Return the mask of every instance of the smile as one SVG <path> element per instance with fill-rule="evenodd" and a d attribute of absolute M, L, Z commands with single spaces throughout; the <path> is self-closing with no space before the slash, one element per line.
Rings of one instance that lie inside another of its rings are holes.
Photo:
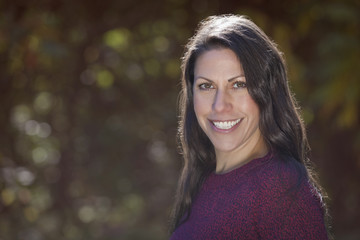
<path fill-rule="evenodd" d="M 223 130 L 227 130 L 232 128 L 242 120 L 240 119 L 236 119 L 238 120 L 230 121 L 211 121 L 216 128 Z"/>

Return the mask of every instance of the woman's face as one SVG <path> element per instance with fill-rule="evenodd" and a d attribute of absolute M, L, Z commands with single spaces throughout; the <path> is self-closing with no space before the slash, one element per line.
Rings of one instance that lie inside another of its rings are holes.
<path fill-rule="evenodd" d="M 193 92 L 194 108 L 196 115 L 199 124 L 214 146 L 216 152 L 229 152 L 249 146 L 257 146 L 256 142 L 261 140 L 262 138 L 259 128 L 259 117 L 260 115 L 258 106 L 250 96 L 246 86 L 246 79 L 240 62 L 235 54 L 231 49 L 221 48 L 207 51 L 201 54 L 197 59 L 195 63 Z"/>

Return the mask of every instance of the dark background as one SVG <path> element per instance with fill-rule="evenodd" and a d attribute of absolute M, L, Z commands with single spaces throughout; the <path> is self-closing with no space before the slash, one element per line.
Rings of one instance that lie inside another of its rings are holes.
<path fill-rule="evenodd" d="M 247 15 L 278 43 L 286 58 L 291 85 L 301 106 L 312 148 L 312 159 L 320 176 L 321 182 L 330 197 L 330 208 L 333 218 L 333 230 L 337 239 L 360 239 L 360 116 L 360 70 L 360 6 L 359 1 L 328 1 L 322 0 L 276 1 L 256 0 L 252 1 L 126 0 L 27 1 L 0 1 L 0 240 L 121 239 L 167 239 L 168 218 L 182 161 L 176 145 L 177 121 L 177 97 L 180 87 L 180 59 L 184 46 L 200 20 L 209 15 L 224 13 L 237 13 Z"/>

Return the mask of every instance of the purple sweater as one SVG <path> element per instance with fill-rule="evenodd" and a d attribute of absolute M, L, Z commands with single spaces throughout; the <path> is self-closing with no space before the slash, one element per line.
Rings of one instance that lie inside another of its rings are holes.
<path fill-rule="evenodd" d="M 172 235 L 171 240 L 180 240 L 241 239 L 328 239 L 323 217 L 323 211 L 321 197 L 307 179 L 302 180 L 300 186 L 293 191 L 299 175 L 295 168 L 295 163 L 285 163 L 275 156 L 269 154 L 263 158 L 255 159 L 241 167 L 225 174 L 219 175 L 212 173 L 205 181 L 192 206 L 192 210 L 189 219 L 178 227 Z"/>

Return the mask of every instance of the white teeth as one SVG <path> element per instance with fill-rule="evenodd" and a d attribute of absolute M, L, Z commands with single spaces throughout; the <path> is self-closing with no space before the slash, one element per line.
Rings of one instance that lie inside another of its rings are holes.
<path fill-rule="evenodd" d="M 217 128 L 225 130 L 232 128 L 233 126 L 240 122 L 240 119 L 237 120 L 233 121 L 231 121 L 217 122 L 213 122 L 213 123 Z"/>

